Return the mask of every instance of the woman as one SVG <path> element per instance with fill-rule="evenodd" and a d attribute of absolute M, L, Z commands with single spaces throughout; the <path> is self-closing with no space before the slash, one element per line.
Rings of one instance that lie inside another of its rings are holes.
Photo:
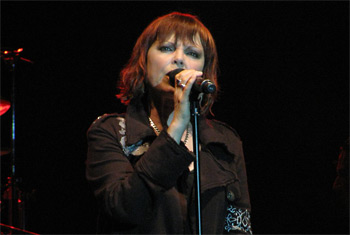
<path fill-rule="evenodd" d="M 127 107 L 126 114 L 106 114 L 100 117 L 93 123 L 88 131 L 88 152 L 86 176 L 92 187 L 99 204 L 98 233 L 132 234 L 188 234 L 197 233 L 193 164 L 194 162 L 190 105 L 189 99 L 194 82 L 199 78 L 210 79 L 217 87 L 217 55 L 215 43 L 208 29 L 193 15 L 175 12 L 156 19 L 146 28 L 137 41 L 128 64 L 122 71 L 119 86 L 120 92 L 117 96 Z M 199 125 L 201 188 L 202 234 L 251 233 L 250 220 L 250 203 L 244 159 L 240 138 L 234 130 L 225 124 L 204 118 L 209 113 L 216 94 L 200 94 L 201 115 L 198 121 Z M 175 76 L 177 82 L 171 87 L 168 73 L 179 68 L 183 70 Z"/>

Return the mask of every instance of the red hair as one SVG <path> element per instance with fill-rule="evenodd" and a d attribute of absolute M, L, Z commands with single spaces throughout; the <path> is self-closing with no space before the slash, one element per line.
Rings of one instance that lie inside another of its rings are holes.
<path fill-rule="evenodd" d="M 203 79 L 210 79 L 216 85 L 217 89 L 216 93 L 204 95 L 201 112 L 206 115 L 211 108 L 217 95 L 218 87 L 217 80 L 218 66 L 218 62 L 216 46 L 213 37 L 209 31 L 200 21 L 196 16 L 189 14 L 185 14 L 177 12 L 174 12 L 155 19 L 143 32 L 138 39 L 134 47 L 130 58 L 127 64 L 122 70 L 120 74 L 120 79 L 118 83 L 119 94 L 115 95 L 121 100 L 121 102 L 127 105 L 131 99 L 138 99 L 142 98 L 145 92 L 146 63 L 147 54 L 149 49 L 156 40 L 163 42 L 174 33 L 176 40 L 188 40 L 194 42 L 195 35 L 199 35 L 200 40 L 204 50 L 205 62 L 203 70 Z"/>

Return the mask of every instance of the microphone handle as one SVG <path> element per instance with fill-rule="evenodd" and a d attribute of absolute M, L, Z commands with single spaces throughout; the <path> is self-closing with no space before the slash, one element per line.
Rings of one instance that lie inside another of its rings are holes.
<path fill-rule="evenodd" d="M 204 80 L 202 79 L 197 79 L 195 83 L 193 84 L 191 92 L 195 92 L 209 94 L 213 93 L 216 91 L 216 87 L 215 84 L 208 79 Z M 175 87 L 175 76 L 184 69 L 178 68 L 167 73 L 167 76 L 169 76 L 169 82 L 171 86 Z"/>

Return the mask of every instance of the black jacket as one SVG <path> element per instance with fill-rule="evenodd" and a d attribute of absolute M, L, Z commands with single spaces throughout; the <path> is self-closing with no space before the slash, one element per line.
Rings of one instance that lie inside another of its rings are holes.
<path fill-rule="evenodd" d="M 196 222 L 195 195 L 193 191 L 193 174 L 188 170 L 188 166 L 194 159 L 194 155 L 182 144 L 178 145 L 164 130 L 158 137 L 150 126 L 148 118 L 141 104 L 130 103 L 125 114 L 106 114 L 95 120 L 88 131 L 88 155 L 86 163 L 86 176 L 91 185 L 98 202 L 100 210 L 98 225 L 98 233 L 133 234 L 174 234 L 197 233 Z M 251 232 L 250 221 L 250 202 L 248 190 L 246 172 L 241 140 L 233 129 L 221 122 L 200 118 L 199 123 L 201 149 L 200 153 L 202 229 L 202 234 L 220 234 L 230 232 Z"/>

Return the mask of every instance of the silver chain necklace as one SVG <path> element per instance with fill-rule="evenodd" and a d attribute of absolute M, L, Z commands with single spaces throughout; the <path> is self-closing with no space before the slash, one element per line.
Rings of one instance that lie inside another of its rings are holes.
<path fill-rule="evenodd" d="M 149 121 L 152 128 L 154 129 L 158 136 L 160 133 L 160 131 L 155 124 L 151 118 L 149 116 Z M 185 146 L 188 140 L 189 132 L 189 124 L 186 129 L 186 134 L 184 142 Z"/>

